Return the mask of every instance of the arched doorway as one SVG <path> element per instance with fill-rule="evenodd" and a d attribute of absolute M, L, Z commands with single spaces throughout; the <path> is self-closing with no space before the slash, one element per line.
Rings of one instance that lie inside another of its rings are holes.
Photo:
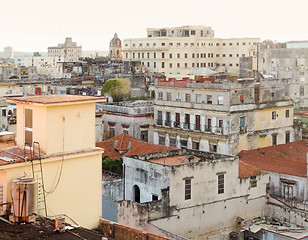
<path fill-rule="evenodd" d="M 140 203 L 140 188 L 136 185 L 133 186 L 134 196 L 134 201 Z"/>

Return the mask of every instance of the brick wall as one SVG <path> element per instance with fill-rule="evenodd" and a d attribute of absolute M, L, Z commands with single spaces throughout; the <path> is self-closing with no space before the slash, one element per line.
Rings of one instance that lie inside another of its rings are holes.
<path fill-rule="evenodd" d="M 123 225 L 112 222 L 107 220 L 101 219 L 100 222 L 99 229 L 107 238 L 111 238 L 115 240 L 173 240 L 170 238 L 161 236 L 151 233 L 133 228 Z"/>

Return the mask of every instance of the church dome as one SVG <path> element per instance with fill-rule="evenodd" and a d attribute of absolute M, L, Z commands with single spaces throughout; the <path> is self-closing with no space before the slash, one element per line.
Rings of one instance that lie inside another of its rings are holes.
<path fill-rule="evenodd" d="M 121 46 L 121 41 L 118 37 L 117 33 L 115 33 L 113 38 L 110 42 L 110 46 Z"/>

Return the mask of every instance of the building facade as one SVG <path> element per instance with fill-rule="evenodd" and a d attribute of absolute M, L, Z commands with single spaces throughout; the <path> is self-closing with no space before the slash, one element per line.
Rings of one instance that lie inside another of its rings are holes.
<path fill-rule="evenodd" d="M 154 114 L 154 121 L 153 135 L 155 144 L 162 144 L 179 148 L 184 148 L 228 154 L 236 154 L 240 151 L 246 149 L 254 149 L 262 147 L 275 145 L 295 141 L 295 137 L 293 125 L 293 101 L 290 99 L 288 87 L 288 80 L 283 81 L 275 80 L 267 81 L 265 80 L 258 82 L 252 79 L 232 81 L 225 79 L 221 80 L 212 78 L 199 81 L 188 79 L 178 80 L 172 79 L 166 80 L 158 80 L 155 89 Z"/>
<path fill-rule="evenodd" d="M 101 136 L 103 138 L 98 137 L 99 141 L 108 139 L 120 134 L 125 133 L 130 135 L 143 141 L 149 142 L 153 142 L 153 124 L 154 120 L 153 117 L 154 111 L 153 102 L 149 101 L 137 101 L 133 102 L 124 102 L 104 104 L 97 104 L 97 111 L 103 111 L 102 120 L 102 128 L 103 132 L 97 132 L 97 136 Z"/>
<path fill-rule="evenodd" d="M 54 57 L 58 58 L 58 62 L 77 62 L 78 60 L 82 55 L 82 48 L 81 46 L 77 46 L 77 43 L 72 41 L 72 38 L 66 38 L 65 43 L 63 44 L 58 44 L 58 46 L 56 47 L 48 47 L 48 56 L 50 57 Z"/>
<path fill-rule="evenodd" d="M 237 38 L 223 39 L 214 37 L 214 32 L 210 27 L 202 26 L 185 26 L 183 27 L 155 29 L 147 29 L 147 38 L 129 39 L 124 39 L 123 44 L 123 57 L 124 61 L 140 61 L 153 73 L 163 73 L 168 76 L 172 76 L 192 74 L 196 70 L 203 68 L 209 68 L 218 72 L 228 72 L 238 74 L 239 68 L 239 58 L 255 55 L 255 43 L 261 42 L 259 38 Z"/>
<path fill-rule="evenodd" d="M 240 223 L 263 215 L 266 207 L 266 185 L 268 181 L 268 175 L 257 169 L 239 162 L 238 157 L 206 152 L 183 150 L 174 150 L 172 151 L 124 157 L 125 201 L 119 202 L 118 213 L 118 222 L 124 224 L 146 230 L 154 231 L 158 229 L 184 237 L 174 239 L 229 239 L 230 231 L 238 231 Z"/>
<path fill-rule="evenodd" d="M 291 79 L 291 85 L 290 94 L 295 103 L 296 108 L 308 108 L 308 42 L 289 42 L 285 44 L 275 44 L 271 42 L 267 41 L 259 45 L 258 54 L 258 69 L 261 74 L 278 79 L 289 78 Z"/>

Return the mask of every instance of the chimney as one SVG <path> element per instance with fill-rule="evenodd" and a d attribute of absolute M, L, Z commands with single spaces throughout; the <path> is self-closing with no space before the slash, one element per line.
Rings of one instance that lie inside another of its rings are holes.
<path fill-rule="evenodd" d="M 116 149 L 118 141 L 119 140 L 115 140 L 114 143 L 114 149 Z"/>

